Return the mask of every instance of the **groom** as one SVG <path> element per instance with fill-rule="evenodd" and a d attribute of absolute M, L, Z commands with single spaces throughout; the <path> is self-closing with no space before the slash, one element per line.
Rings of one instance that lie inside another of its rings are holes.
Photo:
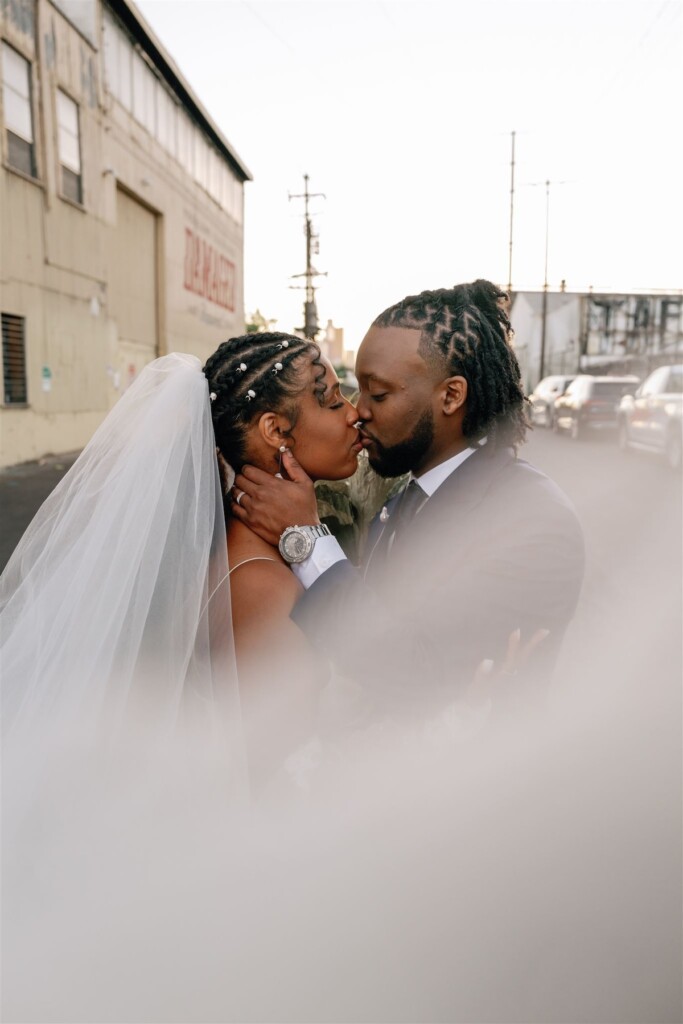
<path fill-rule="evenodd" d="M 485 280 L 409 297 L 381 313 L 360 345 L 355 368 L 361 393 L 357 405 L 362 438 L 371 466 L 385 478 L 411 473 L 409 484 L 373 522 L 361 567 L 351 566 L 334 538 L 321 535 L 313 485 L 290 453 L 285 456 L 288 482 L 246 466 L 235 482 L 235 493 L 244 490 L 251 500 L 232 507 L 234 514 L 272 543 L 277 543 L 305 590 L 292 616 L 304 632 L 339 668 L 368 683 L 379 693 L 439 705 L 459 696 L 484 658 L 502 662 L 510 635 L 520 629 L 523 644 L 541 629 L 550 633 L 535 651 L 524 677 L 511 690 L 542 688 L 549 677 L 579 596 L 584 566 L 583 534 L 569 500 L 549 478 L 516 456 L 527 430 L 518 363 L 510 344 L 511 328 L 506 312 L 507 295 Z"/>

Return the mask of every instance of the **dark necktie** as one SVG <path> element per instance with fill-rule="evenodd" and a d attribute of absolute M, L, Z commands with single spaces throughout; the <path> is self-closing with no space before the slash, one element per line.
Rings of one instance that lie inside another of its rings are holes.
<path fill-rule="evenodd" d="M 393 539 L 390 544 L 405 534 L 409 526 L 422 506 L 429 497 L 415 480 L 411 481 L 399 500 L 394 519 Z"/>

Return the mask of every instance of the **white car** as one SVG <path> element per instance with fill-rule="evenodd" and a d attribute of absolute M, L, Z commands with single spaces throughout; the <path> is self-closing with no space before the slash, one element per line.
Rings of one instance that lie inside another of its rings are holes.
<path fill-rule="evenodd" d="M 575 379 L 575 375 L 556 375 L 543 378 L 537 385 L 529 397 L 531 412 L 531 420 L 534 425 L 552 427 L 553 423 L 553 413 L 555 400 L 565 393 L 568 386 Z"/>
<path fill-rule="evenodd" d="M 662 366 L 651 373 L 634 393 L 624 395 L 618 409 L 618 433 L 620 446 L 623 450 L 636 449 L 664 453 L 671 467 L 677 470 L 681 468 L 683 449 L 683 364 Z"/>

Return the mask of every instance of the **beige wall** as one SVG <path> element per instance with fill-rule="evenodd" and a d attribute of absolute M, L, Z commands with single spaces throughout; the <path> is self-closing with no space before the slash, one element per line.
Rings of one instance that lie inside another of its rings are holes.
<path fill-rule="evenodd" d="M 0 310 L 26 318 L 27 408 L 0 407 L 0 466 L 82 448 L 116 400 L 147 361 L 166 351 L 188 351 L 204 359 L 224 339 L 244 330 L 243 287 L 243 229 L 107 91 L 100 50 L 89 43 L 48 0 L 37 0 L 35 7 L 35 42 L 30 30 L 30 2 L 2 6 L 1 36 L 32 62 L 34 131 L 38 172 L 36 182 L 6 168 L 6 134 L 0 108 L 4 165 L 0 168 Z M 56 88 L 63 88 L 79 106 L 83 186 L 82 207 L 59 196 L 56 103 Z M 44 390 L 43 367 L 50 370 L 49 390 Z M 102 10 L 98 3 L 98 32 Z"/>

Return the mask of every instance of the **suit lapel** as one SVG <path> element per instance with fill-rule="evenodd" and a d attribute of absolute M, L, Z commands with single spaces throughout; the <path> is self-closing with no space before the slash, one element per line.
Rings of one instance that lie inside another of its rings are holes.
<path fill-rule="evenodd" d="M 515 457 L 511 449 L 505 449 L 492 453 L 483 447 L 475 451 L 462 465 L 458 466 L 428 500 L 406 529 L 401 545 L 397 546 L 397 554 L 407 538 L 422 531 L 437 529 L 442 523 L 452 529 L 454 523 L 478 505 L 499 473 L 514 461 Z M 388 562 L 393 562 L 393 554 L 388 554 L 388 542 L 394 531 L 392 521 L 403 493 L 403 489 L 389 501 L 385 507 L 388 515 L 385 522 L 381 522 L 381 515 L 376 516 L 369 531 L 364 563 L 371 576 Z"/>
<path fill-rule="evenodd" d="M 485 446 L 477 450 L 444 481 L 427 502 L 416 518 L 416 529 L 423 529 L 427 523 L 444 518 L 451 520 L 456 516 L 461 516 L 479 504 L 500 472 L 514 461 L 514 455 L 511 449 L 505 449 L 490 453 Z"/>

